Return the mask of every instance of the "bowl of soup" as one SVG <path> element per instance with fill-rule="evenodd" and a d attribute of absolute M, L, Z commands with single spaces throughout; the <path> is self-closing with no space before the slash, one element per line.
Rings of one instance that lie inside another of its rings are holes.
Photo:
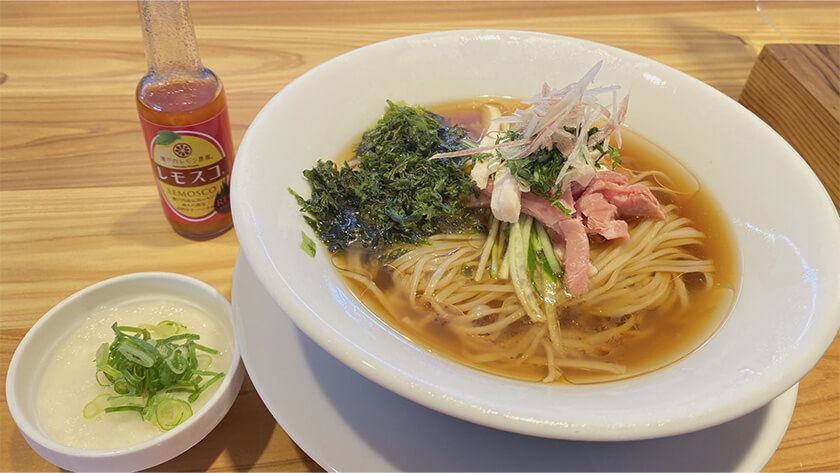
<path fill-rule="evenodd" d="M 74 471 L 136 471 L 157 465 L 182 453 L 206 436 L 224 417 L 237 395 L 245 374 L 233 333 L 230 303 L 216 290 L 201 281 L 173 273 L 135 273 L 108 279 L 77 292 L 52 308 L 26 333 L 11 359 L 6 382 L 6 395 L 12 417 L 29 445 L 42 457 L 60 467 Z"/>
<path fill-rule="evenodd" d="M 746 109 L 712 88 L 676 70 L 629 52 L 577 39 L 529 32 L 481 30 L 442 32 L 396 39 L 359 49 L 318 66 L 280 91 L 254 119 L 240 147 L 232 181 L 233 214 L 242 249 L 266 289 L 303 332 L 345 364 L 388 389 L 436 410 L 483 425 L 531 435 L 578 440 L 630 440 L 679 434 L 723 423 L 762 406 L 797 382 L 821 358 L 840 326 L 840 220 L 826 192 L 808 166 L 785 141 Z"/>

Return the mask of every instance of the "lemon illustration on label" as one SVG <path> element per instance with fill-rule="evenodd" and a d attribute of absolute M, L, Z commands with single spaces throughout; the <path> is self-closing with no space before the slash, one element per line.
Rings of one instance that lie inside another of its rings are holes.
<path fill-rule="evenodd" d="M 210 136 L 200 132 L 188 131 L 159 130 L 153 139 L 151 150 L 159 183 L 165 199 L 170 208 L 184 218 L 191 221 L 202 221 L 217 213 L 229 213 L 229 205 L 224 205 L 229 191 L 226 181 L 227 170 L 224 164 L 224 155 L 220 145 Z"/>

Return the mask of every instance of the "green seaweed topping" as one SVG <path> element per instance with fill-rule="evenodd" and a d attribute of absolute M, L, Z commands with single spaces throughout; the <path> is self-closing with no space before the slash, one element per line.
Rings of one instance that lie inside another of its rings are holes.
<path fill-rule="evenodd" d="M 369 248 L 385 248 L 397 243 L 419 244 L 435 233 L 454 233 L 481 228 L 476 216 L 463 205 L 465 199 L 474 194 L 474 185 L 468 173 L 471 160 L 463 158 L 429 160 L 433 154 L 464 149 L 467 130 L 459 126 L 448 127 L 443 118 L 420 107 L 387 101 L 387 111 L 375 127 L 365 132 L 357 148 L 358 165 L 352 168 L 347 162 L 340 166 L 330 161 L 318 161 L 315 167 L 303 173 L 311 188 L 311 197 L 306 199 L 290 189 L 304 213 L 304 218 L 331 252 L 354 246 Z"/>

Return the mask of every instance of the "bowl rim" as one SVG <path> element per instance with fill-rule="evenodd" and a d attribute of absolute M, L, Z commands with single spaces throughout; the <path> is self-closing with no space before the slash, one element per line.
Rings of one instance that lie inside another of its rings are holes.
<path fill-rule="evenodd" d="M 241 353 L 234 333 L 228 335 L 232 345 L 231 360 L 222 383 L 205 404 L 185 422 L 172 429 L 152 438 L 136 444 L 110 449 L 89 449 L 67 446 L 45 435 L 19 407 L 19 403 L 14 386 L 18 373 L 18 366 L 21 362 L 23 349 L 37 340 L 38 333 L 70 304 L 112 285 L 143 280 L 169 280 L 193 286 L 203 291 L 209 296 L 222 302 L 226 315 L 230 318 L 231 326 L 234 324 L 232 308 L 229 302 L 218 290 L 203 281 L 182 274 L 167 272 L 136 272 L 117 276 L 100 281 L 75 292 L 55 305 L 48 311 L 29 329 L 16 348 L 9 365 L 5 387 L 8 407 L 15 423 L 26 438 L 53 452 L 65 456 L 83 460 L 114 459 L 135 454 L 141 451 L 153 449 L 199 424 L 201 419 L 211 415 L 212 407 L 223 401 L 226 392 L 242 383 L 238 373 L 241 369 Z M 213 430 L 215 423 L 202 437 Z M 154 464 L 162 463 L 165 459 Z"/>
<path fill-rule="evenodd" d="M 268 257 L 262 234 L 250 222 L 250 207 L 237 190 L 245 186 L 240 169 L 258 124 L 265 119 L 268 109 L 295 91 L 309 76 L 375 48 L 416 39 L 431 39 L 482 35 L 531 36 L 575 42 L 587 47 L 604 50 L 623 60 L 637 60 L 675 74 L 709 96 L 728 104 L 732 111 L 778 139 L 778 145 L 786 150 L 786 155 L 800 157 L 789 162 L 792 168 L 807 176 L 821 195 L 823 209 L 833 209 L 835 214 L 833 221 L 825 223 L 827 230 L 840 237 L 840 220 L 827 191 L 814 172 L 792 147 L 766 123 L 736 101 L 708 84 L 672 67 L 633 52 L 596 42 L 562 35 L 513 29 L 460 29 L 439 31 L 398 37 L 370 44 L 331 58 L 300 75 L 273 96 L 253 119 L 241 141 L 232 177 L 232 211 L 241 248 L 251 264 L 260 282 L 302 331 L 326 351 L 359 374 L 404 397 L 427 407 L 461 419 L 498 429 L 529 435 L 572 440 L 595 441 L 642 440 L 686 433 L 721 424 L 746 414 L 769 402 L 798 382 L 822 357 L 840 327 L 840 292 L 835 295 L 823 312 L 834 312 L 833 329 L 813 335 L 818 340 L 819 350 L 799 350 L 786 365 L 788 369 L 783 374 L 759 383 L 762 389 L 742 390 L 741 396 L 728 398 L 713 411 L 702 416 L 685 415 L 678 421 L 659 426 L 657 422 L 590 426 L 583 431 L 540 423 L 527 419 L 512 421 L 509 417 L 489 415 L 482 407 L 464 399 L 454 398 L 442 388 L 425 385 L 428 389 L 414 389 L 408 375 L 388 366 L 375 368 L 356 355 L 360 350 L 342 337 L 329 337 L 330 326 L 309 314 L 311 310 L 297 296 Z"/>

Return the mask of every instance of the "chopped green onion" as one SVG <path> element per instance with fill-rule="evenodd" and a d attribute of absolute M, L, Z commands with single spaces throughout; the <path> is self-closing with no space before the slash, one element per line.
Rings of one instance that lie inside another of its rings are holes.
<path fill-rule="evenodd" d="M 105 405 L 110 396 L 106 393 L 104 393 L 99 395 L 92 400 L 83 407 L 83 416 L 88 419 L 92 419 L 104 411 Z"/>
<path fill-rule="evenodd" d="M 144 408 L 143 406 L 126 405 L 122 406 L 106 407 L 103 412 L 108 413 L 126 411 L 133 411 L 141 413 L 143 412 Z"/>
<path fill-rule="evenodd" d="M 170 356 L 171 356 L 174 351 L 173 345 L 171 344 L 162 344 L 157 346 L 156 347 L 156 348 L 158 352 L 162 357 L 166 358 Z"/>
<path fill-rule="evenodd" d="M 117 326 L 117 329 L 123 332 L 132 332 L 139 333 L 143 331 L 144 329 L 139 327 L 125 326 Z"/>
<path fill-rule="evenodd" d="M 109 343 L 103 343 L 97 350 L 95 358 L 95 362 L 97 366 L 104 365 L 107 361 L 108 354 L 109 348 Z"/>
<path fill-rule="evenodd" d="M 163 320 L 156 325 L 144 324 L 140 324 L 138 327 L 156 335 L 156 338 L 166 338 L 186 331 L 187 327 L 171 320 Z"/>
<path fill-rule="evenodd" d="M 199 370 L 195 370 L 194 373 L 201 376 L 214 376 L 222 373 L 216 372 Z"/>
<path fill-rule="evenodd" d="M 176 374 L 180 374 L 184 372 L 189 366 L 187 359 L 177 351 L 173 351 L 171 355 L 165 359 L 165 362 L 172 372 Z"/>
<path fill-rule="evenodd" d="M 83 416 L 87 419 L 91 419 L 95 417 L 104 410 L 97 404 L 95 400 L 87 403 L 83 408 Z"/>
<path fill-rule="evenodd" d="M 125 339 L 118 347 L 118 351 L 124 356 L 131 361 L 145 367 L 151 367 L 154 365 L 156 357 L 148 354 L 142 347 L 135 343 L 131 343 L 130 339 Z"/>
<path fill-rule="evenodd" d="M 195 334 L 186 333 L 180 334 L 172 336 L 156 341 L 158 345 L 166 343 L 171 343 L 175 341 L 184 340 L 197 340 L 201 337 Z"/>
<path fill-rule="evenodd" d="M 200 354 L 196 356 L 197 362 L 197 369 L 204 370 L 210 367 L 212 363 L 212 357 L 207 354 Z"/>
<path fill-rule="evenodd" d="M 170 320 L 165 320 L 158 323 L 156 327 L 158 332 L 162 337 L 166 337 L 185 332 L 188 328 L 184 325 Z"/>
<path fill-rule="evenodd" d="M 157 404 L 155 410 L 155 419 L 157 424 L 164 430 L 170 430 L 178 425 L 188 418 L 193 414 L 190 404 L 180 399 L 174 398 L 163 398 Z"/>
<path fill-rule="evenodd" d="M 97 370 L 96 377 L 97 384 L 104 387 L 110 386 L 112 383 L 112 381 L 108 379 L 107 375 L 102 371 L 101 370 Z"/>
<path fill-rule="evenodd" d="M 111 327 L 115 337 L 111 344 L 105 343 L 98 347 L 95 357 L 97 382 L 111 391 L 96 398 L 84 406 L 82 414 L 86 418 L 92 418 L 103 412 L 108 413 L 126 411 L 138 412 L 144 421 L 152 421 L 165 430 L 170 430 L 192 415 L 192 409 L 189 403 L 196 401 L 202 393 L 224 376 L 221 372 L 207 371 L 213 360 L 211 355 L 219 354 L 218 350 L 198 344 L 199 335 L 185 332 L 188 327 L 170 320 L 166 320 L 155 325 L 141 324 L 137 327 L 121 326 L 115 323 Z M 187 401 L 178 397 L 158 396 L 158 393 L 188 393 Z M 205 383 L 203 377 L 210 377 Z"/>
<path fill-rule="evenodd" d="M 212 354 L 216 354 L 220 353 L 216 350 L 196 343 L 194 344 L 195 348 L 195 349 L 203 351 Z"/>
<path fill-rule="evenodd" d="M 200 387 L 192 394 L 189 397 L 190 402 L 194 402 L 200 395 L 204 391 L 211 385 L 216 382 L 220 380 L 224 375 L 223 373 L 218 373 L 209 380 L 203 385 Z"/>
<path fill-rule="evenodd" d="M 125 379 L 119 379 L 114 382 L 113 387 L 114 391 L 120 394 L 128 394 L 130 390 L 130 386 Z"/>
<path fill-rule="evenodd" d="M 123 401 L 134 402 L 139 403 L 133 405 L 141 405 L 142 408 L 143 398 L 138 396 L 133 396 L 121 395 L 113 396 L 106 394 L 101 395 L 102 396 L 108 396 L 106 400 L 110 402 L 117 401 Z"/>

